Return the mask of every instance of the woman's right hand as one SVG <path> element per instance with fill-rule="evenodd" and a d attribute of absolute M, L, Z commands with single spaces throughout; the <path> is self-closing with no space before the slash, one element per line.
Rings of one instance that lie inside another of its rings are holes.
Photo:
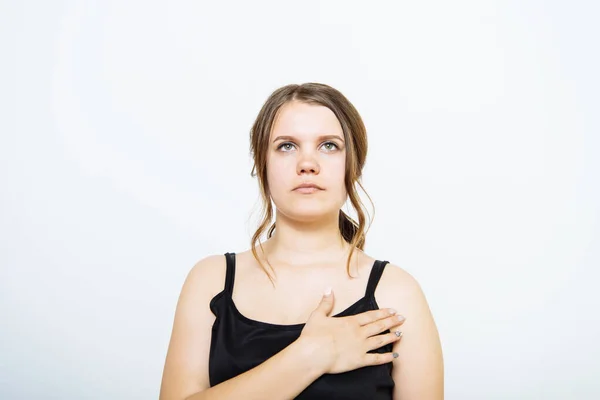
<path fill-rule="evenodd" d="M 391 309 L 382 309 L 369 311 L 354 315 L 343 317 L 333 317 L 329 316 L 333 308 L 334 299 L 333 292 L 324 295 L 319 305 L 311 314 L 297 342 L 313 355 L 313 360 L 318 363 L 323 373 L 336 374 L 367 366 L 384 364 L 390 362 L 398 355 L 394 353 L 367 353 L 370 351 L 401 339 L 402 333 L 398 331 L 382 334 L 381 333 L 404 322 L 404 318 Z"/>

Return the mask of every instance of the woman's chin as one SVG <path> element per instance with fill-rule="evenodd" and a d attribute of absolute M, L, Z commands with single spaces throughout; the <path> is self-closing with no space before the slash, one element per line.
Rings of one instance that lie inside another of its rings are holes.
<path fill-rule="evenodd" d="M 300 209 L 295 209 L 291 212 L 287 212 L 281 213 L 291 220 L 299 222 L 314 222 L 321 221 L 328 218 L 333 217 L 337 218 L 338 212 L 339 214 L 339 209 L 334 209 L 324 212 L 323 208 L 315 208 L 303 207 Z"/>

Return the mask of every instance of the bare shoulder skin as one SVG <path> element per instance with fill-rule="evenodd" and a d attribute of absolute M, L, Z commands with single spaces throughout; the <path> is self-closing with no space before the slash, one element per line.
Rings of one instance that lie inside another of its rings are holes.
<path fill-rule="evenodd" d="M 210 300 L 223 289 L 225 278 L 225 257 L 221 255 L 212 255 L 201 260 L 191 269 L 183 285 L 176 309 L 171 337 L 166 358 L 161 385 L 160 400 L 179 399 L 184 399 L 209 387 L 208 363 L 211 329 L 215 318 L 209 307 Z"/>
<path fill-rule="evenodd" d="M 425 296 L 418 282 L 407 272 L 394 264 L 388 264 L 385 269 L 383 275 L 376 291 L 376 299 L 380 307 L 391 307 L 407 318 L 400 329 L 403 333 L 402 339 L 394 345 L 394 351 L 400 355 L 393 363 L 393 378 L 395 382 L 394 400 L 429 399 L 443 399 L 444 393 L 444 371 L 442 350 L 438 331 Z"/>

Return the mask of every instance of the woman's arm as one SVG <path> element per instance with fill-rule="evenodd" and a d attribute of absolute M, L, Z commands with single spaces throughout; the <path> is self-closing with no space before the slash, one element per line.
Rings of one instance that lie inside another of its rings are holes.
<path fill-rule="evenodd" d="M 209 303 L 213 296 L 221 291 L 225 278 L 225 258 L 221 256 L 211 256 L 197 263 L 190 272 L 183 286 L 176 309 L 172 333 L 165 363 L 160 393 L 160 400 L 242 399 L 288 399 L 296 396 L 323 373 L 316 367 L 310 349 L 300 342 L 295 342 L 260 365 L 236 377 L 210 388 L 208 373 L 211 328 L 215 318 L 209 307 Z"/>
<path fill-rule="evenodd" d="M 399 313 L 406 317 L 406 321 L 400 329 L 403 333 L 402 339 L 394 344 L 394 351 L 398 353 L 399 357 L 393 361 L 393 378 L 395 382 L 394 400 L 444 400 L 444 371 L 442 350 L 438 331 L 426 299 L 417 281 L 408 273 L 400 268 L 393 265 L 388 265 L 385 270 L 376 292 L 377 299 L 380 304 L 389 304 L 397 309 Z"/>
<path fill-rule="evenodd" d="M 293 399 L 323 373 L 316 368 L 308 349 L 304 349 L 299 342 L 294 342 L 276 355 L 252 369 L 224 382 L 186 398 L 186 400 L 231 399 Z"/>

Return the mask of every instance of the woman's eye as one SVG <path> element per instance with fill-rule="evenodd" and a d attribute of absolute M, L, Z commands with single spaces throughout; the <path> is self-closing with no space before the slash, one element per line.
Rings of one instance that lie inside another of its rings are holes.
<path fill-rule="evenodd" d="M 294 149 L 295 145 L 292 143 L 287 142 L 289 143 L 283 143 L 279 145 L 278 150 L 281 150 L 285 152 L 288 152 Z M 332 142 L 327 142 L 322 145 L 327 151 L 333 151 L 339 149 L 339 147 L 336 143 Z"/>
<path fill-rule="evenodd" d="M 283 149 L 284 151 L 288 151 L 292 150 L 293 146 L 293 144 L 291 143 L 284 143 L 279 146 L 279 149 Z"/>
<path fill-rule="evenodd" d="M 325 146 L 327 150 L 331 151 L 337 149 L 338 147 L 335 143 L 331 142 L 327 142 L 322 146 Z"/>

